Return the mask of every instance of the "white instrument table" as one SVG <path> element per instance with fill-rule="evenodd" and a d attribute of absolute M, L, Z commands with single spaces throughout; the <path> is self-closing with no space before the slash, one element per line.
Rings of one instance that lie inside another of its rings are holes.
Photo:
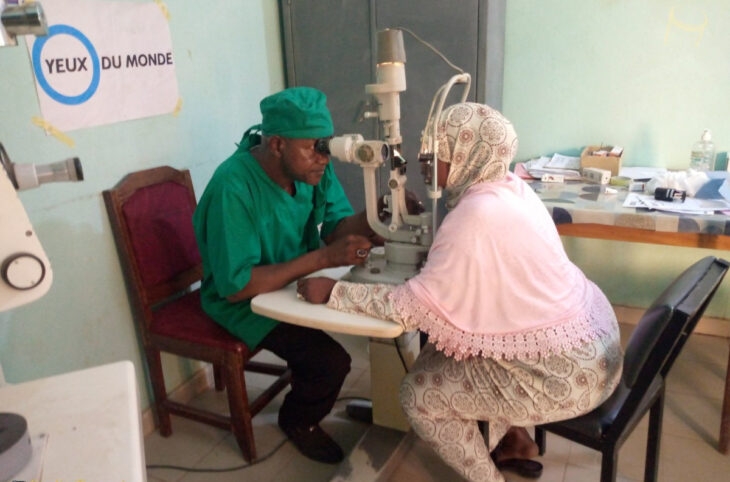
<path fill-rule="evenodd" d="M 47 443 L 43 453 L 42 480 L 107 480 L 146 481 L 146 476 L 137 387 L 133 364 L 129 360 L 18 384 L 10 384 L 0 387 L 0 411 L 20 414 L 26 419 L 31 438 L 42 433 L 47 434 Z"/>
<path fill-rule="evenodd" d="M 296 281 L 279 290 L 255 296 L 251 302 L 252 310 L 256 313 L 280 321 L 292 324 L 339 333 L 380 338 L 395 338 L 404 333 L 401 325 L 363 315 L 358 315 L 340 312 L 329 308 L 322 304 L 316 305 L 297 298 L 296 293 Z M 325 276 L 335 279 L 339 279 L 349 273 L 349 267 L 339 267 L 318 271 L 310 276 Z"/>

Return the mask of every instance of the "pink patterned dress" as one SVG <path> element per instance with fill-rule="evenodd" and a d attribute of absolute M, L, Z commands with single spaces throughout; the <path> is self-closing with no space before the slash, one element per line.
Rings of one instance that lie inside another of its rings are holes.
<path fill-rule="evenodd" d="M 610 396 L 621 378 L 622 358 L 617 324 L 615 329 L 598 332 L 593 336 L 576 342 L 557 352 L 518 353 L 510 358 L 472 355 L 458 358 L 453 352 L 450 356 L 430 341 L 423 349 L 401 385 L 400 398 L 402 406 L 415 432 L 434 449 L 436 453 L 466 479 L 472 481 L 502 481 L 503 477 L 489 455 L 511 426 L 531 426 L 575 417 L 590 411 Z M 371 285 L 337 282 L 327 306 L 343 311 L 368 315 L 399 323 L 407 330 L 428 328 L 438 334 L 439 316 L 420 305 L 407 286 Z M 596 303 L 595 314 L 603 312 L 604 319 L 616 324 L 611 306 L 595 286 Z M 489 440 L 487 446 L 478 428 L 477 421 L 489 421 Z M 450 337 L 454 329 L 442 321 Z M 541 338 L 541 333 L 537 331 L 526 337 Z M 566 341 L 574 338 L 569 334 Z"/>
<path fill-rule="evenodd" d="M 467 190 L 438 231 L 426 264 L 418 275 L 401 286 L 337 282 L 327 305 L 337 310 L 368 315 L 402 324 L 405 331 L 417 329 L 429 334 L 429 341 L 401 385 L 400 400 L 415 432 L 432 446 L 442 459 L 469 480 L 498 481 L 503 479 L 489 455 L 510 426 L 529 426 L 571 418 L 588 412 L 608 398 L 620 381 L 622 361 L 618 326 L 612 307 L 602 292 L 567 258 L 552 220 L 528 185 L 510 174 L 500 181 L 477 184 Z M 482 419 L 490 422 L 490 439 L 486 445 L 476 424 Z M 520 225 L 511 234 L 504 229 L 508 222 Z"/>
<path fill-rule="evenodd" d="M 489 454 L 511 426 L 531 426 L 575 417 L 593 410 L 610 396 L 620 381 L 623 359 L 615 313 L 603 293 L 568 259 L 549 213 L 529 186 L 506 169 L 518 146 L 512 124 L 497 111 L 482 104 L 462 103 L 444 110 L 437 133 L 439 158 L 451 163 L 446 184 L 447 206 L 451 209 L 437 232 L 426 263 L 418 275 L 399 286 L 337 282 L 327 305 L 341 311 L 364 314 L 401 324 L 405 330 L 422 330 L 430 339 L 402 383 L 399 398 L 415 432 L 432 447 L 437 454 L 469 481 L 503 481 Z M 489 421 L 489 440 L 485 442 L 478 429 L 477 421 Z"/>

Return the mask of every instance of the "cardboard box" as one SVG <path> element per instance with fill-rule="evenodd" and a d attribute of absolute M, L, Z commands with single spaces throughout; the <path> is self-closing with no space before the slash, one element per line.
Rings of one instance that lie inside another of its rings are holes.
<path fill-rule="evenodd" d="M 623 151 L 620 156 L 611 156 L 607 155 L 603 156 L 597 156 L 592 154 L 596 151 L 605 151 L 610 152 L 613 148 L 613 146 L 587 146 L 583 151 L 581 155 L 580 162 L 581 169 L 586 168 L 597 168 L 611 171 L 611 176 L 617 176 L 620 170 Z"/>

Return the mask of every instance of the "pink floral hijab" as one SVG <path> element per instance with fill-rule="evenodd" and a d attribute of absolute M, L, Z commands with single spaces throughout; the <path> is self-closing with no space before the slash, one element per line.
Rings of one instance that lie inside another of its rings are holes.
<path fill-rule="evenodd" d="M 517 152 L 518 142 L 516 133 L 511 122 L 498 111 L 484 104 L 470 103 L 461 103 L 450 106 L 442 113 L 437 130 L 438 156 L 440 160 L 451 164 L 446 186 L 446 204 L 449 209 L 455 207 L 467 189 L 475 183 L 499 181 L 507 174 L 509 165 Z"/>
<path fill-rule="evenodd" d="M 446 184 L 447 206 L 451 209 L 436 233 L 427 261 L 421 271 L 394 292 L 396 310 L 405 314 L 417 312 L 420 327 L 437 348 L 458 359 L 469 356 L 512 357 L 560 352 L 585 340 L 592 340 L 603 327 L 599 322 L 615 323 L 611 306 L 602 294 L 567 257 L 553 221 L 541 201 L 528 185 L 507 169 L 517 150 L 517 138 L 513 126 L 502 114 L 486 105 L 464 103 L 451 106 L 443 112 L 437 132 L 439 158 L 451 164 Z"/>

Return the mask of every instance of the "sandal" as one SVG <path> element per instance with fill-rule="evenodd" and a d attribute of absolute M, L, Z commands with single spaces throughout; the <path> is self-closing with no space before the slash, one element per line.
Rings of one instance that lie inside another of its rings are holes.
<path fill-rule="evenodd" d="M 514 472 L 523 477 L 530 478 L 538 478 L 541 476 L 543 469 L 543 465 L 539 462 L 529 459 L 509 458 L 511 459 L 505 459 L 495 463 L 496 467 L 501 471 L 507 470 Z"/>

